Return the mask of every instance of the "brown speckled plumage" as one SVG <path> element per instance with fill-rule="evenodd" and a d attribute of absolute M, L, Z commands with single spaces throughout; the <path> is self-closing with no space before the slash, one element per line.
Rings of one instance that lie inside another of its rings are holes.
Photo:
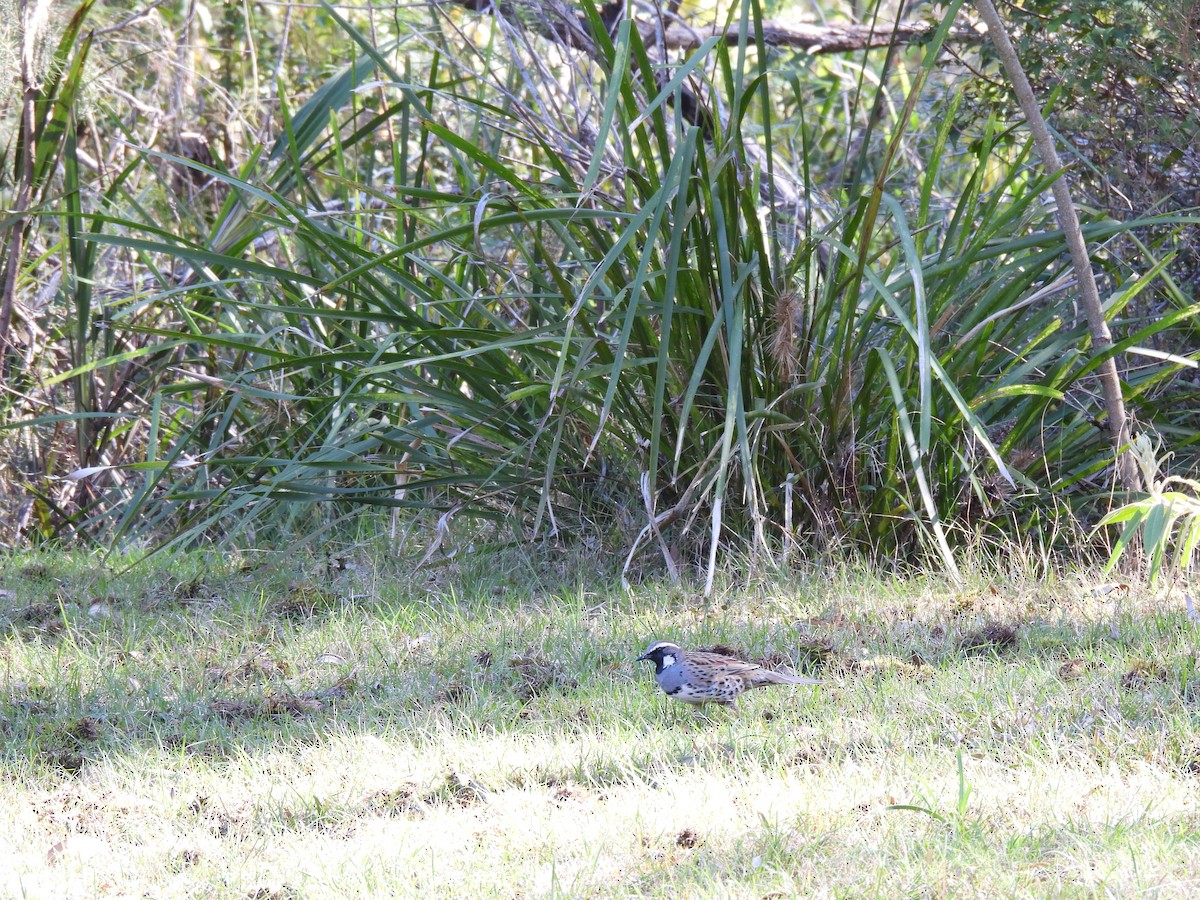
<path fill-rule="evenodd" d="M 747 690 L 773 684 L 822 684 L 817 680 L 773 671 L 756 664 L 716 653 L 704 651 L 687 651 L 672 642 L 660 641 L 653 643 L 637 660 L 651 660 L 655 665 L 655 678 L 661 689 L 674 699 L 691 704 L 717 703 L 736 710 L 738 697 Z"/>

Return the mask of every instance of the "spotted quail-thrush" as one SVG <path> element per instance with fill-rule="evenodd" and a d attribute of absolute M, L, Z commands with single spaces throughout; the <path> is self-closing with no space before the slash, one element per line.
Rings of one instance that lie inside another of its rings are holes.
<path fill-rule="evenodd" d="M 668 641 L 653 642 L 637 661 L 650 660 L 655 664 L 655 679 L 661 689 L 670 697 L 691 704 L 717 703 L 732 709 L 737 709 L 737 697 L 747 690 L 773 684 L 823 684 L 818 680 L 772 671 L 759 665 L 716 653 L 703 651 L 687 651 Z"/>

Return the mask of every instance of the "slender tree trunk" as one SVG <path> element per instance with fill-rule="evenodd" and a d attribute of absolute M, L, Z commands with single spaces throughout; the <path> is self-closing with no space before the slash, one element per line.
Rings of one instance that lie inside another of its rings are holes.
<path fill-rule="evenodd" d="M 1095 351 L 1102 352 L 1113 344 L 1112 337 L 1104 314 L 1085 241 L 1065 177 L 1057 177 L 1052 186 L 1058 222 L 1067 240 Z M 991 0 L 976 0 L 976 6 L 987 26 L 989 36 L 999 55 L 1033 135 L 1036 149 L 1048 173 L 1058 172 L 1063 168 L 1038 103 L 1005 27 Z M 1138 467 L 1130 449 L 1131 433 L 1115 359 L 1111 357 L 1100 366 L 1099 373 L 1116 460 L 1116 484 L 1125 490 L 1136 491 L 1142 488 Z"/>

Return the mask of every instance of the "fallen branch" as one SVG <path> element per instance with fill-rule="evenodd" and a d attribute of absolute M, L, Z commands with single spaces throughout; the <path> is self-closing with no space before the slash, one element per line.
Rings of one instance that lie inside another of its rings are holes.
<path fill-rule="evenodd" d="M 811 54 L 842 53 L 916 42 L 936 32 L 936 23 L 899 23 L 894 28 L 846 23 L 822 25 L 804 23 L 792 24 L 764 21 L 761 28 L 764 44 L 769 47 L 785 47 L 803 49 Z M 594 52 L 587 20 L 578 10 L 578 5 L 557 0 L 447 0 L 474 12 L 496 15 L 519 22 L 542 36 L 576 49 Z M 664 29 L 659 22 L 639 20 L 637 26 L 645 45 L 686 50 L 695 49 L 711 37 L 720 36 L 728 45 L 735 45 L 744 38 L 739 28 L 711 25 L 691 26 L 676 15 Z M 611 33 L 624 14 L 623 3 L 611 2 L 599 7 L 600 20 Z M 982 37 L 971 29 L 951 34 L 952 41 L 979 41 Z M 756 43 L 755 34 L 746 35 L 749 43 Z"/>
<path fill-rule="evenodd" d="M 914 42 L 934 33 L 936 25 L 903 23 L 894 29 L 851 24 L 820 25 L 810 24 L 786 25 L 764 21 L 762 25 L 763 43 L 769 47 L 787 47 L 803 49 L 811 54 L 840 53 Z M 722 36 L 727 44 L 738 44 L 742 38 L 740 30 L 715 27 L 691 27 L 674 23 L 664 32 L 663 41 L 668 49 L 694 49 L 710 37 Z M 647 27 L 643 32 L 643 38 L 648 40 L 653 31 Z M 972 31 L 962 35 L 972 40 L 979 40 Z M 751 35 L 748 42 L 755 43 L 755 37 Z"/>

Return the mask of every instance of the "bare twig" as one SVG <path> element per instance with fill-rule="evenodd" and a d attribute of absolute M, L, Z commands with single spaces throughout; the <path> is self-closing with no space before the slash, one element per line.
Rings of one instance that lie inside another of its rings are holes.
<path fill-rule="evenodd" d="M 148 18 L 151 12 L 166 2 L 166 0 L 155 0 L 152 3 L 125 19 L 112 25 L 94 31 L 94 35 L 98 37 L 119 31 L 129 26 L 140 22 Z"/>

